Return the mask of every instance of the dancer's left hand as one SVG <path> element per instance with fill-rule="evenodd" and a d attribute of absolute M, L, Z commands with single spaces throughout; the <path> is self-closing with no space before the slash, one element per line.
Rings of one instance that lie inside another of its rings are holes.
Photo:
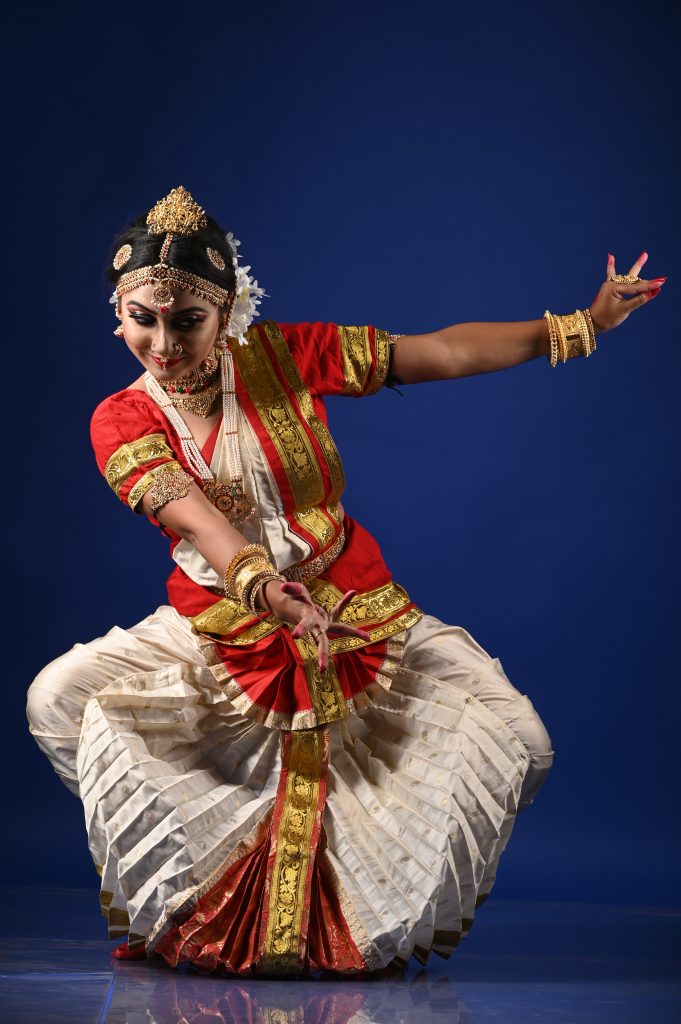
<path fill-rule="evenodd" d="M 621 324 L 633 310 L 646 303 L 659 294 L 666 278 L 643 279 L 639 282 L 632 284 L 613 282 L 608 279 L 616 274 L 614 255 L 608 254 L 606 277 L 590 307 L 591 314 L 596 334 L 603 333 Z M 639 276 L 639 271 L 648 258 L 648 254 L 644 250 L 627 273 L 631 276 Z"/>

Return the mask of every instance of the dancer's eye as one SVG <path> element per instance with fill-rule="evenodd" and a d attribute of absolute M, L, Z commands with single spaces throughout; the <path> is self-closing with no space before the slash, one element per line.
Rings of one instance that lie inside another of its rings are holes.
<path fill-rule="evenodd" d="M 175 321 L 175 327 L 180 330 L 185 331 L 191 330 L 199 324 L 203 322 L 201 318 L 193 316 L 194 317 L 188 317 Z"/>

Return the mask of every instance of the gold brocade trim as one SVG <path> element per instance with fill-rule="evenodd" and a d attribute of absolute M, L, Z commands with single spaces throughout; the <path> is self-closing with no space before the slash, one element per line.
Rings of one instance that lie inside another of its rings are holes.
<path fill-rule="evenodd" d="M 276 833 L 271 837 L 275 853 L 271 871 L 269 903 L 260 970 L 280 974 L 298 973 L 303 960 L 307 936 L 303 934 L 303 918 L 308 877 L 314 863 L 314 852 L 310 846 L 320 799 L 321 783 L 328 747 L 328 731 L 316 729 L 283 734 L 282 741 L 289 746 L 288 768 L 281 812 Z"/>
<path fill-rule="evenodd" d="M 229 643 L 233 645 L 244 645 L 253 643 L 279 628 L 283 624 L 271 614 L 261 620 L 255 620 L 251 612 L 246 612 L 238 601 L 225 597 L 198 615 L 189 618 L 196 632 L 219 637 L 221 643 Z M 249 623 L 252 623 L 251 627 L 232 639 L 228 639 L 229 635 Z"/>
<path fill-rule="evenodd" d="M 330 654 L 336 654 L 356 649 L 389 637 L 415 624 L 424 614 L 420 609 L 412 608 L 388 622 L 381 621 L 411 604 L 409 596 L 398 583 L 390 582 L 364 594 L 356 595 L 342 612 L 339 621 L 360 626 L 370 633 L 370 641 L 351 636 L 330 638 Z M 190 620 L 196 632 L 218 638 L 221 644 L 233 646 L 245 646 L 261 639 L 284 625 L 272 616 L 254 621 L 252 615 L 244 610 L 238 602 L 230 598 L 223 598 Z M 314 579 L 306 582 L 308 589 L 314 601 L 329 611 L 342 597 L 341 591 L 328 581 Z M 251 626 L 232 639 L 230 635 L 250 622 Z"/>
<path fill-rule="evenodd" d="M 168 445 L 164 434 L 159 433 L 147 435 L 134 441 L 123 444 L 113 454 L 106 463 L 104 474 L 108 483 L 118 496 L 123 485 L 130 475 L 138 468 L 149 462 L 163 458 L 175 461 L 175 454 Z"/>
<path fill-rule="evenodd" d="M 320 547 L 326 547 L 332 540 L 336 531 L 332 521 L 325 515 L 320 507 L 314 507 L 302 510 L 297 510 L 294 514 L 295 519 L 306 531 L 314 536 Z"/>
<path fill-rule="evenodd" d="M 375 393 L 384 385 L 387 375 L 389 364 L 389 360 L 391 337 L 388 331 L 376 328 L 375 333 L 376 363 L 376 368 L 372 379 L 365 393 L 367 395 Z"/>
<path fill-rule="evenodd" d="M 338 326 L 344 374 L 344 393 L 354 395 L 362 395 L 371 369 L 372 361 L 372 355 L 368 327 L 364 326 Z"/>
<path fill-rule="evenodd" d="M 128 933 L 130 922 L 129 916 L 127 911 L 119 908 L 112 908 L 113 893 L 105 890 L 100 890 L 99 899 L 101 912 L 108 922 L 108 933 L 110 938 L 115 938 Z"/>
<path fill-rule="evenodd" d="M 261 421 L 268 433 L 281 461 L 294 496 L 296 509 L 307 509 L 318 505 L 324 498 L 324 485 L 322 475 L 312 443 L 286 394 L 266 353 L 256 330 L 251 328 L 248 333 L 249 344 L 244 346 L 234 346 L 234 358 Z"/>
<path fill-rule="evenodd" d="M 304 664 L 309 695 L 317 724 L 325 724 L 349 717 L 349 710 L 337 676 L 333 662 L 330 657 L 327 668 L 324 672 L 320 671 L 318 660 L 318 648 L 313 639 L 307 634 L 294 641 Z"/>
<path fill-rule="evenodd" d="M 135 511 L 137 505 L 144 495 L 154 484 L 156 480 L 157 473 L 161 470 L 165 472 L 185 472 L 180 462 L 174 461 L 165 463 L 144 474 L 136 484 L 131 489 L 127 498 L 127 502 L 130 508 Z"/>
<path fill-rule="evenodd" d="M 295 395 L 307 424 L 313 432 L 323 451 L 331 477 L 332 491 L 328 498 L 329 505 L 335 505 L 345 487 L 345 477 L 339 452 L 327 427 L 315 412 L 310 391 L 304 383 L 283 334 L 275 322 L 268 320 L 263 325 L 269 340 L 275 352 L 288 383 Z"/>
<path fill-rule="evenodd" d="M 359 626 L 369 623 L 379 622 L 408 605 L 410 601 L 408 594 L 400 585 L 391 580 L 389 582 L 365 593 L 356 595 L 342 612 L 340 621 Z M 342 597 L 341 591 L 327 580 L 313 579 L 308 582 L 308 589 L 314 601 L 329 611 Z"/>
<path fill-rule="evenodd" d="M 330 639 L 329 645 L 330 655 L 333 656 L 363 647 L 389 638 L 411 627 L 423 617 L 423 611 L 417 608 L 413 608 L 389 622 L 367 629 L 371 639 L 366 641 L 358 637 L 349 636 Z"/>

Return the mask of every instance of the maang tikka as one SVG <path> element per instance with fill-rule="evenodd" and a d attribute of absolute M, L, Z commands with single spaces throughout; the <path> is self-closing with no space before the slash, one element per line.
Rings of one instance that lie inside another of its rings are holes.
<path fill-rule="evenodd" d="M 266 292 L 250 274 L 250 266 L 243 267 L 239 263 L 237 250 L 240 243 L 230 231 L 225 237 L 232 259 L 236 287 L 231 293 L 206 278 L 169 265 L 166 261 L 174 238 L 178 235 L 190 235 L 207 226 L 206 213 L 183 186 L 178 186 L 162 199 L 149 211 L 146 220 L 150 234 L 165 234 L 157 264 L 138 268 L 121 275 L 111 300 L 117 307 L 117 314 L 120 318 L 119 300 L 121 295 L 147 284 L 152 284 L 152 304 L 162 312 L 167 312 L 175 300 L 173 286 L 190 292 L 219 307 L 227 306 L 228 313 L 216 343 L 221 350 L 225 349 L 229 337 L 235 338 L 241 346 L 247 344 L 246 333 L 254 317 L 259 315 L 257 308 Z M 121 246 L 114 257 L 113 264 L 117 271 L 128 262 L 132 254 L 132 246 L 127 243 Z M 211 263 L 218 269 L 224 269 L 225 261 L 217 250 L 207 247 L 206 253 Z M 123 337 L 122 324 L 113 333 Z"/>

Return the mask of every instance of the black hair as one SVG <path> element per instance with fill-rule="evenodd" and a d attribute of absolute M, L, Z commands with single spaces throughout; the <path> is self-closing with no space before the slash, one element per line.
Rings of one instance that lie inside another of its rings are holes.
<path fill-rule="evenodd" d="M 229 292 L 234 292 L 235 278 L 232 252 L 223 229 L 212 217 L 207 216 L 207 226 L 190 235 L 174 235 L 166 260 L 168 265 L 206 279 Z M 146 220 L 147 214 L 141 214 L 130 222 L 114 241 L 111 250 L 107 273 L 109 279 L 115 286 L 123 274 L 141 267 L 152 266 L 159 263 L 160 253 L 166 234 L 149 234 Z M 119 271 L 112 264 L 115 255 L 124 244 L 129 244 L 133 249 L 129 259 Z M 207 253 L 208 248 L 218 251 L 226 266 L 221 271 L 212 263 Z"/>

